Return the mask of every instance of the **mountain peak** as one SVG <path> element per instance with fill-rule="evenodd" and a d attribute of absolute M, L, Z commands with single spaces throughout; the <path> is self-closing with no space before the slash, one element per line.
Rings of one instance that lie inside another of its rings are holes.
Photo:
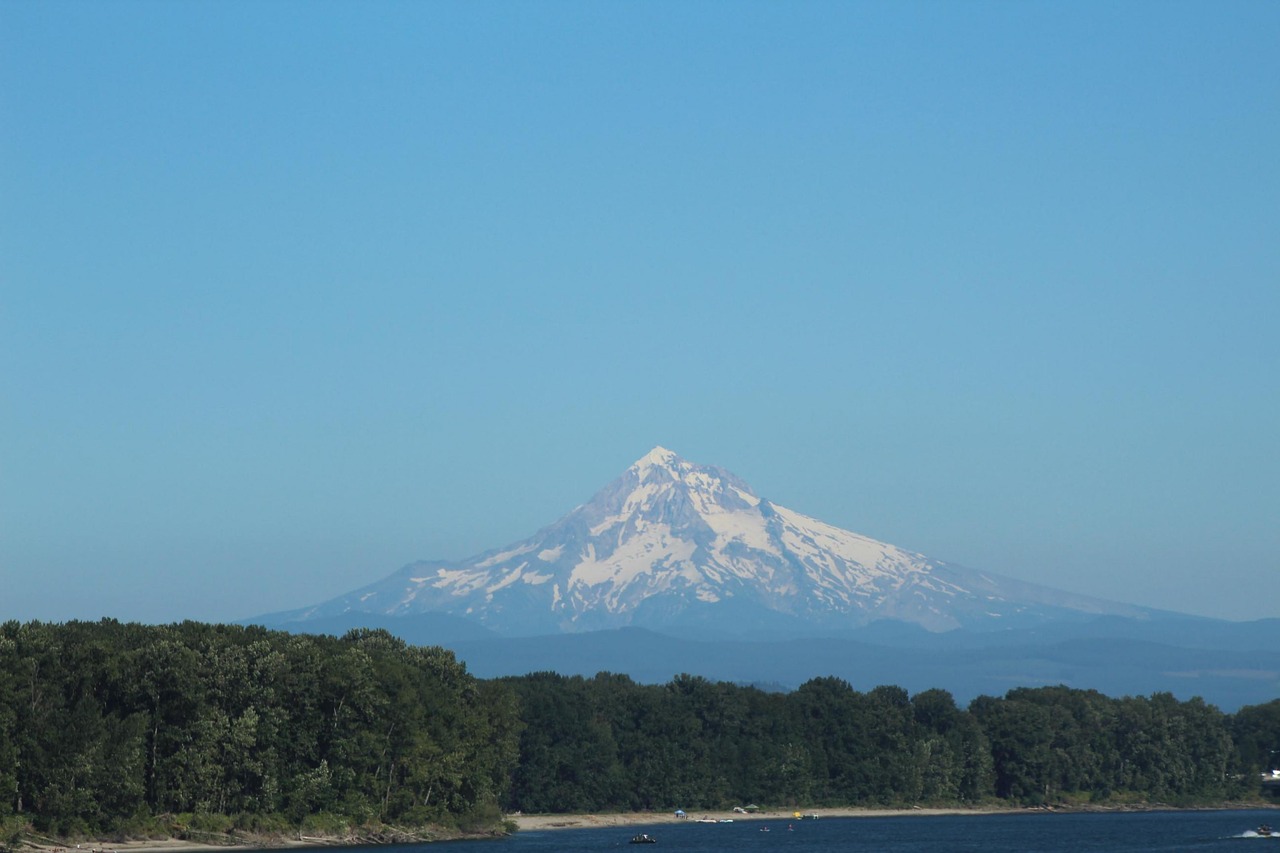
<path fill-rule="evenodd" d="M 634 469 L 641 470 L 656 466 L 668 468 L 672 468 L 683 460 L 673 451 L 661 446 L 656 446 L 631 466 Z"/>
<path fill-rule="evenodd" d="M 706 616 L 712 606 L 720 620 L 788 620 L 809 626 L 853 627 L 879 618 L 902 619 L 937 631 L 977 623 L 1002 624 L 1055 609 L 1091 613 L 1125 612 L 1128 608 L 954 567 L 820 521 L 759 498 L 748 484 L 724 469 L 690 462 L 658 445 L 588 501 L 526 540 L 458 562 L 412 563 L 385 580 L 307 611 L 307 616 L 334 615 L 353 610 L 399 615 L 432 611 L 465 617 L 507 634 L 586 630 L 633 625 L 653 627 Z"/>

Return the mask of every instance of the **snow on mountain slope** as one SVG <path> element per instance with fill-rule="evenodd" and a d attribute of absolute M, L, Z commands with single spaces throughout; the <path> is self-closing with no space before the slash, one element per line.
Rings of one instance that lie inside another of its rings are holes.
<path fill-rule="evenodd" d="M 906 620 L 933 630 L 1073 614 L 1142 615 L 1142 609 L 1078 596 L 945 564 L 825 523 L 759 498 L 747 484 L 723 469 L 691 463 L 658 446 L 587 502 L 522 542 L 457 563 L 427 562 L 413 563 L 378 583 L 291 616 L 300 620 L 357 611 L 393 615 L 438 612 L 465 617 L 506 634 L 588 630 L 636 624 L 663 625 L 709 613 L 774 615 L 805 625 L 829 629 L 850 628 L 883 618 Z"/>

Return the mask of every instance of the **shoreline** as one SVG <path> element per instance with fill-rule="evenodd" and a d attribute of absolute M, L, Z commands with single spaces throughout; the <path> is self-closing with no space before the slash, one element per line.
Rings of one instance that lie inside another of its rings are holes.
<path fill-rule="evenodd" d="M 1026 807 L 1004 806 L 879 808 L 875 807 L 837 807 L 800 810 L 801 818 L 796 818 L 796 809 L 768 809 L 746 814 L 729 811 L 706 810 L 690 812 L 683 819 L 670 812 L 643 812 L 588 814 L 509 814 L 506 819 L 516 824 L 520 831 L 531 831 L 666 825 L 711 819 L 717 821 L 789 823 L 806 819 L 803 815 L 817 815 L 818 819 L 845 818 L 915 817 L 1023 814 L 1119 813 L 1149 811 L 1237 810 L 1263 810 L 1280 809 L 1280 805 L 1236 802 L 1210 806 L 1179 807 L 1166 804 L 1066 806 L 1062 805 Z"/>
<path fill-rule="evenodd" d="M 0 846 L 0 850 L 29 851 L 36 853 L 212 853 L 234 851 L 281 850 L 329 848 L 343 848 L 400 844 L 428 843 L 476 838 L 503 838 L 502 832 L 476 833 L 448 832 L 442 831 L 438 833 L 423 833 L 416 837 L 408 834 L 385 837 L 381 840 L 368 836 L 351 835 L 331 836 L 286 835 L 240 836 L 226 836 L 217 840 L 199 841 L 171 837 L 120 841 L 107 841 L 99 839 L 77 843 L 65 843 L 46 838 L 42 841 L 25 838 L 18 844 L 10 848 Z"/>
<path fill-rule="evenodd" d="M 557 815 L 508 815 L 507 819 L 515 823 L 521 831 L 658 825 L 697 822 L 701 820 L 744 822 L 791 822 L 808 819 L 803 815 L 817 815 L 818 819 L 829 818 L 895 817 L 902 816 L 948 816 L 976 814 L 1018 813 L 1045 809 L 960 807 L 926 808 L 848 808 L 818 808 L 802 810 L 800 819 L 796 817 L 797 811 L 785 809 L 763 809 L 747 814 L 730 811 L 701 810 L 688 813 L 687 817 L 678 817 L 672 812 L 659 813 L 645 812 Z"/>
<path fill-rule="evenodd" d="M 649 826 L 696 822 L 700 820 L 785 823 L 809 819 L 803 816 L 816 815 L 818 819 L 845 818 L 917 817 L 1016 814 L 1118 813 L 1148 811 L 1241 810 L 1280 810 L 1280 804 L 1243 802 L 1235 802 L 1208 806 L 1180 807 L 1166 804 L 1009 807 L 1004 806 L 879 808 L 873 807 L 847 807 L 813 808 L 800 811 L 801 819 L 793 809 L 763 809 L 750 813 L 716 810 L 698 810 L 679 818 L 672 812 L 649 812 L 558 814 L 507 814 L 503 820 L 515 825 L 517 831 L 537 831 Z M 415 843 L 410 840 L 377 842 L 354 836 L 323 837 L 298 835 L 265 837 L 252 839 L 227 837 L 226 842 L 185 840 L 176 838 L 134 840 L 115 842 L 99 840 L 71 843 L 25 839 L 11 849 L 47 853 L 208 853 L 286 849 L 338 848 L 396 843 Z M 422 839 L 419 843 L 470 838 L 498 837 L 492 834 L 464 834 L 442 833 L 437 839 Z"/>

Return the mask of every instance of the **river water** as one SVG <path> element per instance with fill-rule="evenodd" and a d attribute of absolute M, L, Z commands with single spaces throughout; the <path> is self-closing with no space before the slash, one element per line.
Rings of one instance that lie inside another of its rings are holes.
<path fill-rule="evenodd" d="M 507 839 L 423 844 L 421 853 L 594 853 L 605 851 L 716 853 L 843 853 L 854 851 L 883 851 L 887 853 L 953 853 L 970 850 L 989 853 L 1128 853 L 1132 851 L 1231 851 L 1235 853 L 1280 853 L 1280 836 L 1259 837 L 1252 831 L 1265 822 L 1280 828 L 1280 812 L 1273 810 L 1230 810 L 1121 813 L 1049 813 L 867 818 L 826 818 L 810 821 L 751 820 L 724 824 L 685 823 L 627 827 L 523 831 Z M 631 836 L 645 831 L 658 840 L 654 845 L 628 845 Z"/>

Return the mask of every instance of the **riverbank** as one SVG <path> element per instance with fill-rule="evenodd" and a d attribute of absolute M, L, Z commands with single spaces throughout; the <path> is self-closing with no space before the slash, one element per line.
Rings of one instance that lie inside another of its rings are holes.
<path fill-rule="evenodd" d="M 206 833 L 203 841 L 173 837 L 113 841 L 97 840 L 78 843 L 67 843 L 48 838 L 25 836 L 19 844 L 9 849 L 26 853 L 228 853 L 235 851 L 301 849 L 423 843 L 438 841 L 501 837 L 507 833 L 498 827 L 490 832 L 463 832 L 455 830 L 423 829 L 415 831 L 397 830 L 322 836 L 271 834 L 224 834 Z"/>
<path fill-rule="evenodd" d="M 804 809 L 799 819 L 791 809 L 762 809 L 747 814 L 731 811 L 695 811 L 682 818 L 671 812 L 643 812 L 588 814 L 509 814 L 504 819 L 519 831 L 533 831 L 645 826 L 694 822 L 704 820 L 785 824 L 799 820 L 841 818 L 862 818 L 1089 812 L 1182 811 L 1193 810 L 1159 803 L 1144 804 L 1022 807 L 984 806 L 968 808 L 956 807 L 932 808 L 916 807 L 903 809 L 851 807 Z M 76 844 L 59 843 L 55 840 L 27 837 L 14 849 L 31 853 L 233 853 L 239 851 L 365 846 L 380 844 L 400 844 L 499 836 L 501 832 L 473 833 L 420 831 L 413 833 L 348 834 L 337 836 L 279 835 L 241 835 L 211 836 L 206 842 L 175 838 L 83 842 Z M 1280 809 L 1280 804 L 1239 802 L 1203 806 L 1195 810 L 1232 810 Z"/>
<path fill-rule="evenodd" d="M 423 842 L 487 836 L 457 833 L 419 834 L 395 837 L 351 835 L 332 836 L 236 835 L 219 836 L 203 842 L 177 838 L 132 840 L 115 842 L 101 841 L 66 844 L 50 839 L 26 838 L 17 849 L 29 853 L 233 853 L 239 851 L 328 847 L 348 847 L 362 845 Z M 797 820 L 794 810 L 764 809 L 747 814 L 730 811 L 697 811 L 682 819 L 670 812 L 646 812 L 587 814 L 513 814 L 505 817 L 519 831 L 551 830 L 661 825 L 702 820 L 756 821 L 784 823 Z M 825 808 L 805 810 L 804 814 L 825 818 L 983 814 L 1028 811 L 1020 808 L 920 808 L 908 809 Z"/>
<path fill-rule="evenodd" d="M 817 819 L 830 818 L 861 818 L 923 816 L 948 816 L 1047 813 L 1092 812 L 1096 813 L 1138 811 L 1182 810 L 1166 804 L 1112 805 L 1019 807 L 987 806 L 968 808 L 957 807 L 931 808 L 918 807 L 903 809 L 853 807 L 804 809 L 798 819 L 794 810 L 784 809 L 760 810 L 746 814 L 730 811 L 694 811 L 681 818 L 670 812 L 652 812 L 558 815 L 548 814 L 532 815 L 516 814 L 507 816 L 519 829 L 528 831 L 671 824 L 702 820 L 763 821 L 783 824 L 806 819 L 805 815 L 817 815 Z M 1226 803 L 1203 808 L 1207 810 L 1280 808 L 1271 804 L 1247 803 Z"/>
<path fill-rule="evenodd" d="M 560 815 L 531 815 L 517 814 L 507 816 L 521 830 L 544 830 L 684 823 L 701 820 L 730 821 L 757 821 L 783 823 L 809 818 L 797 818 L 795 811 L 782 809 L 762 810 L 745 814 L 731 811 L 695 811 L 682 818 L 668 812 L 658 813 L 654 812 Z M 922 808 L 900 809 L 848 808 L 805 809 L 801 815 L 817 815 L 818 819 L 842 817 L 877 817 L 1013 813 L 1027 810 L 1015 808 L 966 809 L 960 808 Z"/>

